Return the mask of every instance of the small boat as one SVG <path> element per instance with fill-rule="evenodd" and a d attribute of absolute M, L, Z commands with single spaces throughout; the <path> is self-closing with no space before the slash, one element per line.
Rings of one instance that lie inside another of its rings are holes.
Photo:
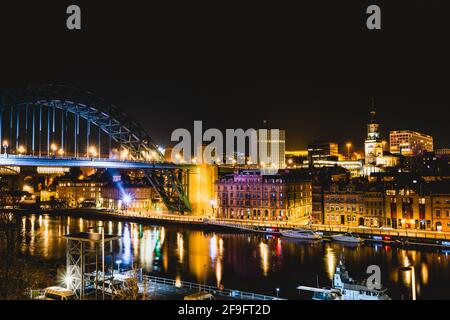
<path fill-rule="evenodd" d="M 297 289 L 299 290 L 313 292 L 312 300 L 391 300 L 387 293 L 387 289 L 380 284 L 378 287 L 369 287 L 367 281 L 356 281 L 350 277 L 345 267 L 343 258 L 342 256 L 340 261 L 336 268 L 335 274 L 333 275 L 332 288 L 324 288 L 304 286 L 298 286 Z"/>
<path fill-rule="evenodd" d="M 350 233 L 344 233 L 346 234 L 342 234 L 332 235 L 331 237 L 333 240 L 341 242 L 356 243 L 360 243 L 364 242 L 364 239 L 361 238 Z"/>
<path fill-rule="evenodd" d="M 295 229 L 293 230 L 280 230 L 280 234 L 285 237 L 308 240 L 319 240 L 323 237 L 318 233 L 313 231 L 314 230 L 304 229 Z"/>

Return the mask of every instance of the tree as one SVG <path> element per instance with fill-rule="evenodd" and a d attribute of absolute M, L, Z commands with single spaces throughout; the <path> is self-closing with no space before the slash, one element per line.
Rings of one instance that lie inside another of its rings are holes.
<path fill-rule="evenodd" d="M 23 249 L 31 245 L 26 243 L 29 236 L 28 232 L 23 230 L 21 222 L 16 215 L 6 212 L 0 212 L 0 300 L 13 299 L 26 299 L 30 289 L 46 287 L 51 283 L 51 279 L 47 272 L 42 267 L 42 263 L 39 262 L 36 257 L 30 255 L 28 250 Z"/>

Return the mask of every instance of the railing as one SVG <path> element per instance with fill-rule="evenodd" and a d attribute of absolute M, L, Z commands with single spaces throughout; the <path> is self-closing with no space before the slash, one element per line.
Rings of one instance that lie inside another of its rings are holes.
<path fill-rule="evenodd" d="M 271 296 L 242 291 L 238 290 L 228 289 L 221 289 L 217 287 L 213 286 L 190 282 L 184 281 L 178 281 L 171 279 L 166 278 L 147 275 L 143 275 L 143 282 L 146 281 L 148 285 L 147 286 L 148 289 L 152 284 L 161 285 L 172 286 L 178 288 L 182 288 L 189 289 L 195 291 L 202 291 L 214 294 L 223 296 L 236 298 L 244 300 L 286 300 L 284 299 Z"/>
<path fill-rule="evenodd" d="M 15 159 L 31 159 L 29 160 L 37 159 L 56 160 L 54 159 L 60 160 L 64 160 L 97 161 L 106 161 L 117 162 L 121 163 L 122 162 L 143 163 L 147 163 L 152 164 L 169 162 L 165 161 L 153 160 L 144 160 L 128 159 L 106 158 L 97 157 L 91 156 L 93 157 L 77 156 L 63 156 L 57 155 L 51 156 L 47 155 L 43 156 L 24 155 L 18 154 L 6 154 L 2 153 L 1 156 L 3 157 Z"/>
<path fill-rule="evenodd" d="M 315 230 L 330 232 L 349 232 L 368 235 L 392 236 L 397 237 L 419 238 L 423 239 L 450 240 L 450 233 L 448 232 L 435 231 L 419 230 L 397 229 L 387 229 L 369 228 L 351 227 L 341 226 L 319 225 L 314 225 L 311 227 Z"/>

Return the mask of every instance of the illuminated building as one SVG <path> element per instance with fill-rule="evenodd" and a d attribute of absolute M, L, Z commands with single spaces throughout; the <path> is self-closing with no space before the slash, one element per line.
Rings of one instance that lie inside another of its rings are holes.
<path fill-rule="evenodd" d="M 339 166 L 349 171 L 351 177 L 359 177 L 364 174 L 363 173 L 363 165 L 362 161 L 354 160 L 315 160 L 314 163 L 314 167 L 316 168 L 329 167 L 334 167 Z M 304 160 L 303 163 L 302 167 L 304 168 L 308 168 L 309 166 L 309 160 Z"/>
<path fill-rule="evenodd" d="M 143 185 L 121 185 L 120 188 L 116 186 L 106 186 L 101 189 L 101 207 L 104 208 L 114 210 L 122 210 L 141 211 L 143 212 L 154 208 L 152 201 L 153 197 L 153 189 L 151 186 Z"/>
<path fill-rule="evenodd" d="M 435 152 L 436 157 L 441 158 L 450 158 L 450 148 L 439 148 L 441 149 L 436 149 Z"/>
<path fill-rule="evenodd" d="M 296 151 L 285 151 L 286 167 L 289 168 L 298 168 L 302 167 L 303 161 L 307 158 L 308 154 L 308 150 L 300 150 Z"/>
<path fill-rule="evenodd" d="M 63 175 L 69 172 L 70 170 L 70 168 L 66 167 L 37 167 L 37 173 L 43 175 Z"/>
<path fill-rule="evenodd" d="M 285 155 L 286 157 L 290 156 L 295 157 L 307 157 L 308 155 L 308 150 L 296 150 L 294 151 L 285 151 Z"/>
<path fill-rule="evenodd" d="M 329 225 L 342 225 L 355 227 L 356 226 L 364 225 L 364 190 L 360 185 L 350 184 L 344 184 L 332 183 L 328 190 L 324 190 L 324 224 Z"/>
<path fill-rule="evenodd" d="M 77 207 L 84 204 L 87 206 L 100 207 L 101 201 L 100 202 L 102 188 L 107 184 L 104 182 L 82 181 L 73 182 L 71 181 L 63 181 L 65 180 L 59 182 L 56 188 L 56 198 L 65 201 L 69 207 Z"/>
<path fill-rule="evenodd" d="M 384 195 L 382 188 L 376 185 L 374 185 L 369 187 L 364 193 L 364 225 L 370 227 L 380 227 L 384 225 L 385 216 Z"/>
<path fill-rule="evenodd" d="M 380 137 L 379 125 L 376 119 L 376 112 L 374 108 L 374 104 L 372 99 L 372 109 L 370 113 L 370 120 L 367 126 L 367 136 L 364 144 L 365 146 L 365 165 L 375 166 L 380 164 L 380 161 L 383 156 L 383 143 Z"/>
<path fill-rule="evenodd" d="M 308 145 L 308 158 L 314 162 L 317 160 L 330 160 L 330 157 L 338 157 L 339 155 L 338 148 L 338 144 L 333 142 L 325 141 L 314 141 Z"/>
<path fill-rule="evenodd" d="M 216 218 L 238 219 L 268 221 L 309 221 L 312 209 L 312 191 L 311 182 L 303 176 L 292 171 L 281 171 L 275 175 L 262 175 L 260 171 L 256 170 L 242 170 L 236 173 L 227 175 L 218 180 L 216 184 L 217 200 L 218 208 L 216 212 Z"/>
<path fill-rule="evenodd" d="M 200 215 L 205 216 L 211 214 L 214 209 L 215 211 L 215 191 L 214 184 L 218 177 L 218 169 L 216 165 L 211 165 L 204 163 L 190 168 L 188 180 L 189 189 L 188 193 L 193 215 Z"/>
<path fill-rule="evenodd" d="M 409 229 L 432 230 L 431 200 L 430 196 L 419 195 L 418 192 L 411 188 L 404 188 L 400 189 L 387 189 L 386 192 L 385 204 L 386 218 L 386 225 L 398 229 Z"/>
<path fill-rule="evenodd" d="M 261 129 L 257 131 L 258 143 L 258 157 L 259 159 L 258 164 L 263 167 L 285 168 L 285 131 L 280 129 Z M 265 162 L 261 160 L 261 155 L 266 155 L 269 159 Z M 278 152 L 275 152 L 272 156 L 272 150 L 276 145 L 278 149 Z M 277 137 L 274 133 L 275 131 L 279 133 Z"/>
<path fill-rule="evenodd" d="M 433 226 L 435 230 L 439 231 L 450 232 L 450 190 L 447 189 L 446 193 L 432 195 L 432 210 Z"/>
<path fill-rule="evenodd" d="M 394 154 L 399 154 L 409 156 L 414 156 L 419 155 L 425 152 L 433 152 L 433 137 L 425 134 L 414 131 L 406 130 L 399 130 L 395 131 L 390 131 L 390 152 Z"/>
<path fill-rule="evenodd" d="M 435 181 L 427 183 L 416 181 L 412 186 L 397 189 L 393 188 L 386 190 L 386 199 L 385 203 L 386 209 L 386 224 L 394 228 L 401 229 L 412 229 L 442 231 L 450 231 L 450 186 L 449 181 Z"/>

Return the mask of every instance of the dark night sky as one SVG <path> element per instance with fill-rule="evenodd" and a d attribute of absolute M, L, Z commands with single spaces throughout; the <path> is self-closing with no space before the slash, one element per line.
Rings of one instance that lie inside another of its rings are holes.
<path fill-rule="evenodd" d="M 109 0 L 97 5 L 79 3 L 83 11 L 83 31 L 75 32 L 65 31 L 65 2 L 44 5 L 40 2 L 32 5 L 14 4 L 0 9 L 1 51 L 0 88 L 5 89 L 40 83 L 64 83 L 92 91 L 125 110 L 144 127 L 158 143 L 167 143 L 173 130 L 180 127 L 191 129 L 194 120 L 204 120 L 204 127 L 233 128 L 258 127 L 265 118 L 274 127 L 286 128 L 287 148 L 305 148 L 308 141 L 315 139 L 332 139 L 342 143 L 350 139 L 361 148 L 371 100 L 374 95 L 384 136 L 392 129 L 416 129 L 433 135 L 437 146 L 450 147 L 448 86 L 449 82 L 448 18 L 442 1 L 396 1 L 396 6 L 374 0 L 382 9 L 382 30 L 373 32 L 365 29 L 365 10 L 368 4 L 361 1 L 316 1 L 314 6 L 301 4 L 294 7 L 256 4 L 245 8 L 239 3 L 219 3 L 213 7 L 211 1 L 188 6 L 172 3 L 166 7 L 146 6 L 137 1 L 121 5 Z"/>

